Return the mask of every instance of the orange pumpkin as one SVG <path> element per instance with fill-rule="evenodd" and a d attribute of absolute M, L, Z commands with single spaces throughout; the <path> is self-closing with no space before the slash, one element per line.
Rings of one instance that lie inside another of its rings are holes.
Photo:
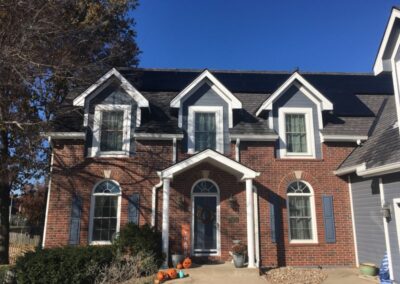
<path fill-rule="evenodd" d="M 167 270 L 167 274 L 169 278 L 169 279 L 173 279 L 177 278 L 177 271 L 174 269 L 172 268 Z"/>
<path fill-rule="evenodd" d="M 192 264 L 192 260 L 188 257 L 186 257 L 183 262 L 183 267 L 186 269 L 190 268 Z"/>
<path fill-rule="evenodd" d="M 157 273 L 157 279 L 162 282 L 165 278 L 165 276 L 164 272 L 160 271 Z"/>
<path fill-rule="evenodd" d="M 183 268 L 182 264 L 180 263 L 178 263 L 176 268 L 180 270 Z"/>

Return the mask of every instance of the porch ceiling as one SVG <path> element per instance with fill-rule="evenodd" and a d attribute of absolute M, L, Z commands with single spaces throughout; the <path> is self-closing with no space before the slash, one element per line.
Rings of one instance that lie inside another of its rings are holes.
<path fill-rule="evenodd" d="M 253 170 L 211 149 L 207 149 L 189 158 L 177 163 L 174 165 L 165 169 L 157 174 L 162 178 L 172 178 L 177 175 L 190 169 L 202 163 L 206 162 L 211 164 L 235 176 L 239 179 L 243 180 L 248 179 L 253 179 L 261 174 Z"/>

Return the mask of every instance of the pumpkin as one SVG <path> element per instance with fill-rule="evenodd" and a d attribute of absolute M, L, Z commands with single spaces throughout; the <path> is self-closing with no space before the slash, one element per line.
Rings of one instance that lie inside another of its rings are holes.
<path fill-rule="evenodd" d="M 181 269 L 183 268 L 182 264 L 180 263 L 178 263 L 176 268 L 180 270 Z"/>
<path fill-rule="evenodd" d="M 183 262 L 183 267 L 186 269 L 190 268 L 192 264 L 192 260 L 188 257 L 186 257 Z"/>
<path fill-rule="evenodd" d="M 158 279 L 161 283 L 165 278 L 165 276 L 164 272 L 160 271 L 157 273 L 157 281 Z"/>
<path fill-rule="evenodd" d="M 167 270 L 167 274 L 169 278 L 169 279 L 173 279 L 177 278 L 177 271 L 174 269 L 172 268 Z"/>

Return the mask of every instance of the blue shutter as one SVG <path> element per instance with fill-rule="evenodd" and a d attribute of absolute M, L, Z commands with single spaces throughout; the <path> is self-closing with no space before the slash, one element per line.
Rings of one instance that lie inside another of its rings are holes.
<path fill-rule="evenodd" d="M 275 206 L 271 201 L 270 206 L 270 223 L 271 237 L 271 241 L 274 243 L 276 243 L 276 228 L 275 219 L 276 221 L 275 212 Z"/>
<path fill-rule="evenodd" d="M 70 225 L 69 244 L 72 245 L 78 245 L 79 243 L 80 227 L 80 223 L 82 208 L 82 201 L 80 197 L 76 195 L 72 198 L 71 213 Z"/>
<path fill-rule="evenodd" d="M 128 209 L 128 222 L 130 223 L 139 224 L 139 194 L 137 193 L 135 193 L 128 197 L 129 204 Z"/>
<path fill-rule="evenodd" d="M 323 196 L 323 212 L 325 231 L 325 239 L 326 243 L 336 243 L 335 226 L 334 214 L 333 203 L 333 196 Z"/>

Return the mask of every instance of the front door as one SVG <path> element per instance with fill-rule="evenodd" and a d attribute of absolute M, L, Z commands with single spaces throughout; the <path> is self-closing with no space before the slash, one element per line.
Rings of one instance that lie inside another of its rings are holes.
<path fill-rule="evenodd" d="M 192 196 L 192 206 L 193 210 L 192 225 L 193 229 L 192 232 L 192 248 L 194 255 L 218 255 L 219 253 L 219 202 L 219 196 L 217 187 L 213 182 L 204 180 L 197 183 L 193 189 Z"/>

